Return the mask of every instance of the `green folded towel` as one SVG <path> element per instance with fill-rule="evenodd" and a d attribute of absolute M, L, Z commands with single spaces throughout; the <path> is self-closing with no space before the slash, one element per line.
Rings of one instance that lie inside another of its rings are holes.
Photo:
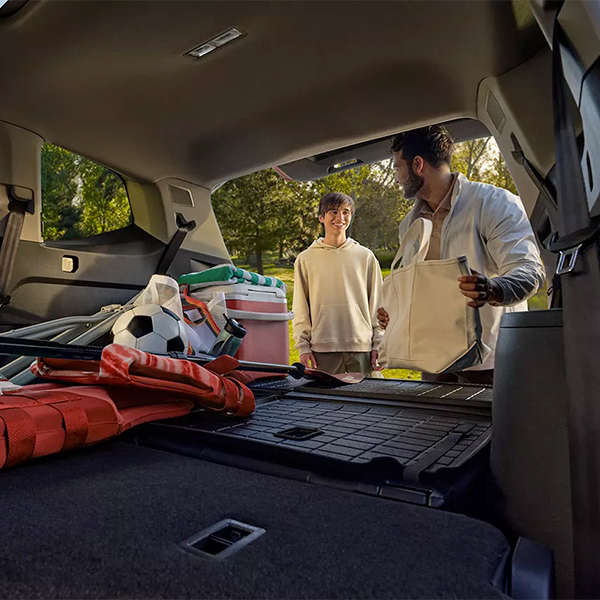
<path fill-rule="evenodd" d="M 191 273 L 183 275 L 178 279 L 178 283 L 183 285 L 188 284 L 193 285 L 215 282 L 241 283 L 279 288 L 283 290 L 284 294 L 287 293 L 286 285 L 279 279 L 272 277 L 268 277 L 236 267 L 230 264 L 224 264 L 199 272 Z"/>

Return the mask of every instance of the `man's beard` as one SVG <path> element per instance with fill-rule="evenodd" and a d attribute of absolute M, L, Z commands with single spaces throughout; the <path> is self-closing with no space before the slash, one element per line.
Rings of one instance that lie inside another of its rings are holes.
<path fill-rule="evenodd" d="M 411 165 L 409 168 L 409 175 L 408 179 L 406 183 L 402 184 L 403 193 L 406 199 L 411 199 L 415 198 L 418 192 L 420 191 L 424 184 L 424 179 L 419 174 L 415 173 Z"/>

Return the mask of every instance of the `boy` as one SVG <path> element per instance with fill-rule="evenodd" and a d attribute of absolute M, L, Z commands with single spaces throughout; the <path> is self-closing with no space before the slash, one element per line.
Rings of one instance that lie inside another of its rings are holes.
<path fill-rule="evenodd" d="M 295 274 L 293 304 L 293 329 L 295 345 L 300 354 L 300 361 L 307 367 L 320 369 L 331 373 L 360 372 L 372 377 L 381 376 L 377 363 L 378 347 L 382 333 L 377 321 L 377 309 L 380 305 L 382 277 L 379 263 L 372 252 L 345 235 L 352 220 L 355 208 L 353 199 L 345 194 L 333 192 L 324 196 L 319 203 L 319 221 L 324 225 L 325 237 L 317 240 L 306 250 L 299 254 L 295 263 Z"/>

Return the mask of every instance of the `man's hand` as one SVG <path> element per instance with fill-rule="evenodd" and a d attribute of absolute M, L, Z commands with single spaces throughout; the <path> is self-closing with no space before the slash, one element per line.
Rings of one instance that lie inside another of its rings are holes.
<path fill-rule="evenodd" d="M 311 351 L 300 355 L 300 361 L 306 368 L 317 369 L 317 363 L 314 355 Z"/>
<path fill-rule="evenodd" d="M 377 317 L 379 326 L 384 330 L 385 330 L 389 322 L 389 316 L 387 312 L 382 308 L 378 308 L 377 313 Z"/>
<path fill-rule="evenodd" d="M 503 299 L 503 292 L 501 286 L 493 279 L 489 278 L 471 269 L 472 274 L 467 276 L 462 276 L 458 278 L 460 291 L 466 297 L 471 299 L 466 305 L 473 307 L 480 307 L 490 302 L 500 304 Z"/>
<path fill-rule="evenodd" d="M 378 350 L 372 350 L 371 355 L 371 365 L 373 370 L 377 371 L 381 371 L 383 368 L 378 363 Z"/>

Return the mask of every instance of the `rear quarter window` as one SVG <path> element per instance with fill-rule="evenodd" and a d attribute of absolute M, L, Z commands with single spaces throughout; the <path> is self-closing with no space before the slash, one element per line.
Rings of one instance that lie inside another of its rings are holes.
<path fill-rule="evenodd" d="M 41 213 L 43 240 L 64 240 L 84 238 L 126 227 L 132 223 L 132 215 L 124 181 L 117 173 L 89 159 L 54 145 L 47 143 L 42 146 L 41 155 L 42 211 Z"/>

